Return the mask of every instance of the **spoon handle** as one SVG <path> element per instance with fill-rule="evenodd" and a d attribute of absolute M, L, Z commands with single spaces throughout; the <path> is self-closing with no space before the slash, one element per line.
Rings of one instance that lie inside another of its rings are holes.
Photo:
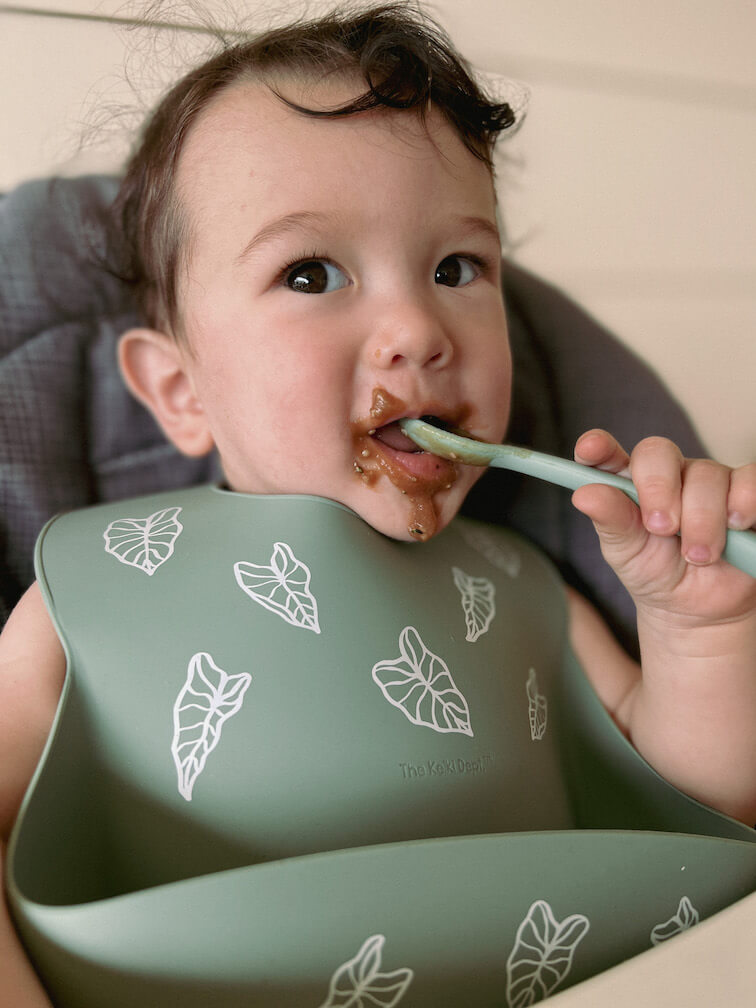
<path fill-rule="evenodd" d="M 588 484 L 604 484 L 620 489 L 637 504 L 638 500 L 637 490 L 630 479 L 533 450 L 505 445 L 494 445 L 453 434 L 418 420 L 403 420 L 399 422 L 405 434 L 423 449 L 438 455 L 468 464 L 506 469 L 530 476 L 573 490 Z M 756 533 L 748 530 L 728 530 L 722 556 L 726 561 L 752 577 L 756 577 Z"/>
<path fill-rule="evenodd" d="M 603 484 L 618 488 L 638 504 L 638 494 L 635 486 L 630 479 L 542 453 L 532 451 L 527 458 L 518 458 L 519 449 L 512 449 L 507 446 L 500 446 L 506 453 L 496 452 L 490 461 L 490 466 L 511 469 L 573 490 L 588 484 Z M 722 555 L 726 561 L 752 577 L 756 577 L 756 535 L 753 531 L 728 529 L 726 535 L 726 540 Z"/>
<path fill-rule="evenodd" d="M 490 464 L 492 467 L 510 469 L 573 490 L 588 484 L 599 483 L 612 486 L 621 490 L 637 504 L 638 494 L 634 484 L 630 479 L 611 473 L 585 466 L 576 462 L 527 449 L 514 448 L 502 445 L 492 452 Z"/>

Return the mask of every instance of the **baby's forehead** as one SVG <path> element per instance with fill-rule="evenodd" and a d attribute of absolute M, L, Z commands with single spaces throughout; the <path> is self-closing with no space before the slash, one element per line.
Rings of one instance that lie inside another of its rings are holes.
<path fill-rule="evenodd" d="M 371 229 L 378 219 L 406 214 L 408 227 L 424 227 L 428 207 L 433 201 L 460 216 L 486 216 L 495 206 L 492 176 L 487 166 L 473 155 L 441 113 L 431 108 L 425 121 L 415 111 L 375 110 L 355 115 L 322 118 L 292 109 L 269 85 L 256 81 L 243 81 L 216 95 L 200 114 L 186 140 L 176 175 L 178 203 L 186 224 L 190 247 L 195 251 L 204 234 L 215 247 L 235 240 L 243 247 L 249 239 L 235 233 L 241 225 L 258 228 L 272 219 L 306 211 L 337 218 L 352 230 Z M 312 109 L 337 106 L 355 98 L 354 84 L 332 83 L 328 89 L 311 89 L 308 95 L 301 80 L 281 89 L 286 99 Z"/>
<path fill-rule="evenodd" d="M 422 117 L 414 110 L 378 109 L 363 113 L 333 117 L 326 117 L 295 111 L 287 101 L 315 112 L 341 106 L 361 94 L 365 86 L 357 77 L 326 81 L 286 78 L 269 81 L 241 79 L 214 96 L 198 115 L 189 132 L 178 163 L 179 180 L 192 176 L 211 160 L 219 161 L 243 151 L 250 159 L 249 172 L 300 167 L 306 162 L 310 143 L 319 145 L 326 132 L 328 151 L 337 165 L 340 158 L 345 171 L 350 169 L 350 154 L 360 138 L 386 149 L 385 136 L 400 142 L 389 145 L 400 157 L 429 155 L 429 137 L 434 151 L 440 133 L 452 134 L 452 146 L 462 148 L 462 141 L 450 127 L 446 117 L 433 108 Z M 449 136 L 441 145 L 449 148 Z"/>
<path fill-rule="evenodd" d="M 179 173 L 188 171 L 193 167 L 195 159 L 203 159 L 213 152 L 232 148 L 257 136 L 261 152 L 267 148 L 267 141 L 271 134 L 281 133 L 285 119 L 285 107 L 264 84 L 252 81 L 240 81 L 224 89 L 210 99 L 196 116 L 184 142 L 179 163 Z"/>

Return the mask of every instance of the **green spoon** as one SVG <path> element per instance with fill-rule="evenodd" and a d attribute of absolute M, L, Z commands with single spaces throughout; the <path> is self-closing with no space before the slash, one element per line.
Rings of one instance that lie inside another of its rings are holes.
<path fill-rule="evenodd" d="M 637 489 L 629 479 L 546 454 L 523 448 L 481 442 L 440 429 L 422 420 L 402 419 L 398 422 L 403 432 L 422 449 L 444 458 L 461 461 L 466 464 L 502 468 L 538 478 L 572 490 L 588 484 L 604 484 L 618 488 L 634 501 L 638 502 Z M 722 558 L 752 577 L 756 577 L 756 533 L 751 531 L 728 530 Z"/>

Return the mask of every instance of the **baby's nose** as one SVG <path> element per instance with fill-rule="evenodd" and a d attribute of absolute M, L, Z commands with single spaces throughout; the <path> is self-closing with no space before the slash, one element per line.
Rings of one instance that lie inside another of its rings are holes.
<path fill-rule="evenodd" d="M 413 365 L 424 368 L 442 369 L 450 364 L 454 353 L 452 340 L 441 322 L 430 313 L 419 308 L 405 311 L 379 327 L 375 332 L 368 347 L 368 354 L 373 365 L 383 369 L 396 368 L 405 365 Z"/>

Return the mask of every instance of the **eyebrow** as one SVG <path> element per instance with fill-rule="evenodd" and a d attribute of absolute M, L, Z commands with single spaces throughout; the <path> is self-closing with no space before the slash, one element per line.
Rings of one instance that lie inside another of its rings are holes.
<path fill-rule="evenodd" d="M 298 211 L 277 218 L 264 225 L 247 244 L 237 257 L 237 263 L 241 263 L 254 256 L 260 247 L 286 234 L 302 228 L 322 225 L 329 219 L 326 214 L 310 211 Z M 477 216 L 464 216 L 455 220 L 455 226 L 467 236 L 481 235 L 493 239 L 500 245 L 501 239 L 498 228 L 495 223 L 486 218 Z"/>
<path fill-rule="evenodd" d="M 314 225 L 321 225 L 328 219 L 327 215 L 312 211 L 298 211 L 275 219 L 263 226 L 247 244 L 237 257 L 237 263 L 241 263 L 254 255 L 261 246 L 295 230 Z"/>
<path fill-rule="evenodd" d="M 460 230 L 470 236 L 481 235 L 495 240 L 501 246 L 501 236 L 498 228 L 496 224 L 487 218 L 476 216 L 465 216 L 458 219 L 456 223 Z"/>

